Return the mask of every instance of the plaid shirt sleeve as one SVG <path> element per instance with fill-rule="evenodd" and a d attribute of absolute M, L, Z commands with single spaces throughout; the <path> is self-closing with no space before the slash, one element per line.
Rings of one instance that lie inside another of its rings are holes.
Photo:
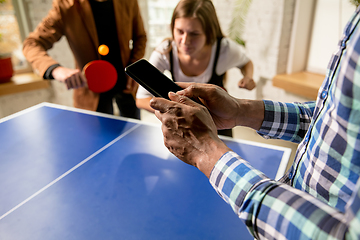
<path fill-rule="evenodd" d="M 287 185 L 272 180 L 268 178 L 263 174 L 249 165 L 246 161 L 242 159 L 234 152 L 227 152 L 216 164 L 210 176 L 210 182 L 214 188 L 225 201 L 230 204 L 235 213 L 242 219 L 247 226 L 250 232 L 255 238 L 264 239 L 360 239 L 360 182 L 357 183 L 357 192 L 355 192 L 346 207 L 345 214 L 334 208 L 333 208 L 314 197 L 304 192 Z"/>
<path fill-rule="evenodd" d="M 310 125 L 313 114 L 315 107 L 315 102 L 297 103 L 286 103 L 278 102 L 274 101 L 264 100 L 265 110 L 264 120 L 260 130 L 257 132 L 265 138 L 276 138 L 294 142 L 299 143 L 304 137 Z"/>
<path fill-rule="evenodd" d="M 210 176 L 210 183 L 223 199 L 228 202 L 234 211 L 244 222 L 254 237 L 264 239 L 360 239 L 360 95 L 360 6 L 356 11 L 345 28 L 344 34 L 339 43 L 338 49 L 333 56 L 328 66 L 328 73 L 318 94 L 317 102 L 287 104 L 273 101 L 264 101 L 265 107 L 265 118 L 259 133 L 269 137 L 278 138 L 295 142 L 300 142 L 294 163 L 287 175 L 285 180 L 290 181 L 291 186 L 268 178 L 235 153 L 230 151 L 220 158 L 214 167 Z"/>

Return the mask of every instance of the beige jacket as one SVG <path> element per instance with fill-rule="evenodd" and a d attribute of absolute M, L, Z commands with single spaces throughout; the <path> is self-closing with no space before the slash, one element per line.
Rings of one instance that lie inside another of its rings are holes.
<path fill-rule="evenodd" d="M 89 62 L 101 58 L 96 49 L 99 44 L 95 23 L 88 0 L 54 0 L 52 8 L 48 14 L 32 33 L 24 40 L 23 52 L 28 61 L 32 64 L 33 68 L 42 76 L 51 65 L 59 63 L 47 54 L 47 50 L 53 47 L 53 44 L 60 40 L 61 36 L 66 36 L 67 40 L 75 58 L 76 68 L 81 69 Z M 135 0 L 113 0 L 117 30 L 122 61 L 125 66 L 143 57 L 146 45 L 146 35 L 137 1 Z M 95 111 L 97 107 L 99 99 L 99 95 L 86 88 L 74 89 L 74 106 L 76 107 Z M 131 39 L 133 48 L 131 49 Z"/>

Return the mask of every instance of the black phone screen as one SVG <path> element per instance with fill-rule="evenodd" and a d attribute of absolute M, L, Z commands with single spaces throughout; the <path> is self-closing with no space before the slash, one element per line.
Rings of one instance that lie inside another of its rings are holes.
<path fill-rule="evenodd" d="M 168 99 L 168 95 L 169 91 L 176 92 L 183 89 L 161 72 L 154 66 L 145 59 L 141 59 L 136 62 L 130 65 L 125 68 L 125 73 L 127 74 L 142 86 L 153 95 L 157 97 L 162 97 Z"/>

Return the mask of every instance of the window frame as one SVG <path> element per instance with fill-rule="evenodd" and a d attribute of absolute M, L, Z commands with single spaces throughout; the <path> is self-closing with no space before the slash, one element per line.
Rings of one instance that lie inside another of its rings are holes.
<path fill-rule="evenodd" d="M 314 16 L 316 8 L 316 0 L 296 0 L 293 22 L 292 30 L 290 40 L 290 44 L 289 51 L 287 68 L 286 69 L 286 73 L 289 74 L 296 72 L 306 71 L 307 67 L 308 57 L 310 49 L 312 30 L 314 22 Z M 304 16 L 300 20 L 300 16 Z M 306 51 L 303 50 L 306 49 Z"/>
<path fill-rule="evenodd" d="M 330 59 L 332 52 L 336 49 L 336 45 L 330 47 L 326 45 L 326 49 L 330 48 L 328 52 L 321 49 L 323 53 L 327 52 L 330 55 L 317 60 L 321 62 L 321 66 L 314 64 L 314 56 L 315 46 L 320 45 L 316 40 L 317 35 L 312 32 L 316 30 L 318 22 L 324 21 L 323 18 L 317 18 L 319 13 L 318 8 L 322 6 L 320 0 L 296 0 L 292 30 L 290 41 L 289 50 L 288 61 L 286 73 L 289 74 L 303 71 L 326 75 L 327 60 Z M 348 20 L 349 9 L 350 3 L 346 0 L 338 0 L 339 8 L 338 16 L 340 20 L 333 26 L 338 28 L 339 33 L 336 39 L 329 34 L 330 40 L 336 44 L 341 36 L 343 29 Z M 347 14 L 343 16 L 344 12 Z M 348 12 L 344 11 L 348 9 Z M 319 52 L 318 49 L 315 51 Z M 356 9 L 354 5 L 354 10 Z M 334 15 L 336 17 L 335 12 Z"/>
<path fill-rule="evenodd" d="M 16 19 L 19 29 L 21 46 L 27 36 L 29 35 L 31 27 L 31 23 L 29 15 L 28 7 L 25 1 L 19 0 L 11 0 L 11 3 L 13 7 L 14 11 L 14 15 Z M 28 73 L 32 72 L 32 68 L 30 64 L 27 61 L 27 63 L 24 67 L 18 68 L 14 68 L 14 74 L 27 73 Z"/>

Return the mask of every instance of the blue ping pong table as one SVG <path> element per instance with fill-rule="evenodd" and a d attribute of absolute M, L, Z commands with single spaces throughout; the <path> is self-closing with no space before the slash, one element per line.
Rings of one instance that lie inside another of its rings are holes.
<path fill-rule="evenodd" d="M 184 163 L 172 155 L 164 146 L 160 125 L 75 109 L 47 103 L 43 103 L 0 120 L 0 239 L 64 240 L 77 239 L 203 239 L 253 239 L 242 222 L 212 188 L 205 175 L 193 167 Z M 290 149 L 227 138 L 222 138 L 230 147 L 271 178 L 278 178 L 284 173 L 290 154 Z"/>

